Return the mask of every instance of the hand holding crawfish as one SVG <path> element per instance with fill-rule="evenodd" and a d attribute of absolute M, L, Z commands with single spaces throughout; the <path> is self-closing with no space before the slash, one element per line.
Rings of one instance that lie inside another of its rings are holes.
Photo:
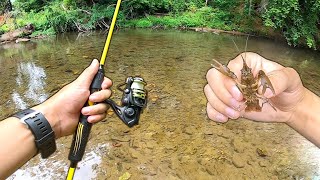
<path fill-rule="evenodd" d="M 240 79 L 225 65 L 222 64 L 216 60 L 214 60 L 214 64 L 212 64 L 212 66 L 224 75 L 225 75 L 233 79 L 236 83 L 236 85 L 240 91 L 243 95 L 245 102 L 246 105 L 245 110 L 247 112 L 253 111 L 260 112 L 264 104 L 267 103 L 276 111 L 275 107 L 272 105 L 266 97 L 264 97 L 264 93 L 265 93 L 267 88 L 269 88 L 273 93 L 275 96 L 275 92 L 273 87 L 269 79 L 263 70 L 259 70 L 259 71 L 255 78 L 252 72 L 252 69 L 248 67 L 248 66 L 245 60 L 241 55 L 243 62 L 243 66 L 241 70 L 241 75 Z M 260 98 L 262 100 L 262 104 L 260 106 L 259 102 Z M 262 87 L 262 89 L 260 93 L 259 88 Z"/>

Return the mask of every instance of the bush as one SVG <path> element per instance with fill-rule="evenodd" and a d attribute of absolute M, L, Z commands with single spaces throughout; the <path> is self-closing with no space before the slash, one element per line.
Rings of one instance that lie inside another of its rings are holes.
<path fill-rule="evenodd" d="M 152 27 L 153 25 L 153 23 L 147 19 L 142 19 L 138 21 L 137 20 L 136 27 L 143 28 Z"/>
<path fill-rule="evenodd" d="M 29 23 L 33 23 L 36 27 L 36 31 L 42 31 L 47 34 L 47 33 L 52 34 L 52 32 L 57 33 L 69 31 L 86 31 L 95 29 L 100 28 L 106 28 L 111 22 L 113 15 L 115 7 L 113 6 L 104 6 L 96 4 L 91 7 L 85 7 L 81 8 L 75 7 L 76 3 L 63 0 L 63 4 L 59 1 L 54 1 L 50 3 L 42 10 L 37 12 L 32 10 L 28 12 L 16 10 L 17 22 L 17 26 L 21 27 Z M 121 13 L 119 13 L 117 22 L 120 23 L 123 21 L 124 17 Z"/>
<path fill-rule="evenodd" d="M 50 0 L 49 1 L 43 0 L 15 0 L 14 3 L 14 7 L 17 9 L 22 10 L 26 12 L 32 12 L 30 11 L 37 12 L 44 10 L 48 2 L 50 2 Z"/>

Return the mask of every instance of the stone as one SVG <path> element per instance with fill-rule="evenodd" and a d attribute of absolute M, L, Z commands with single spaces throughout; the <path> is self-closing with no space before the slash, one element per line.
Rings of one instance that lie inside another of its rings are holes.
<path fill-rule="evenodd" d="M 232 162 L 235 167 L 239 168 L 243 168 L 245 166 L 245 162 L 244 161 L 241 157 L 240 155 L 234 155 L 232 158 Z"/>

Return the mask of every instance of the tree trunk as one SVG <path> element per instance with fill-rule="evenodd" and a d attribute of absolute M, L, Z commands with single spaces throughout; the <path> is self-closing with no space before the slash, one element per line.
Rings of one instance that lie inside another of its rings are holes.
<path fill-rule="evenodd" d="M 206 28 L 194 28 L 192 27 L 187 29 L 192 30 L 198 32 L 210 32 L 216 34 L 220 34 L 222 33 L 235 35 L 248 36 L 249 34 L 236 31 L 227 31 L 218 29 Z"/>

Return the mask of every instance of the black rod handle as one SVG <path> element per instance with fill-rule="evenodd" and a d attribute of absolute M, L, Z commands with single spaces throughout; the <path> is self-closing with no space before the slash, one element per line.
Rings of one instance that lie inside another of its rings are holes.
<path fill-rule="evenodd" d="M 81 161 L 84 154 L 85 150 L 89 137 L 92 125 L 92 124 L 87 121 L 88 117 L 89 116 L 86 116 L 81 113 L 78 125 L 74 134 L 68 158 L 72 163 L 71 166 L 73 163 L 75 167 L 77 163 L 77 162 Z M 101 85 L 104 79 L 104 70 L 103 65 L 100 65 L 99 69 L 92 82 L 90 88 L 90 94 L 101 90 Z M 84 108 L 86 106 L 90 106 L 95 105 L 91 102 L 89 101 L 85 104 Z"/>
<path fill-rule="evenodd" d="M 81 114 L 79 123 L 78 124 L 75 134 L 74 133 L 73 139 L 69 153 L 68 159 L 72 162 L 77 162 L 81 161 L 84 154 L 85 150 L 91 130 L 92 124 L 87 121 L 88 116 L 83 115 Z"/>

